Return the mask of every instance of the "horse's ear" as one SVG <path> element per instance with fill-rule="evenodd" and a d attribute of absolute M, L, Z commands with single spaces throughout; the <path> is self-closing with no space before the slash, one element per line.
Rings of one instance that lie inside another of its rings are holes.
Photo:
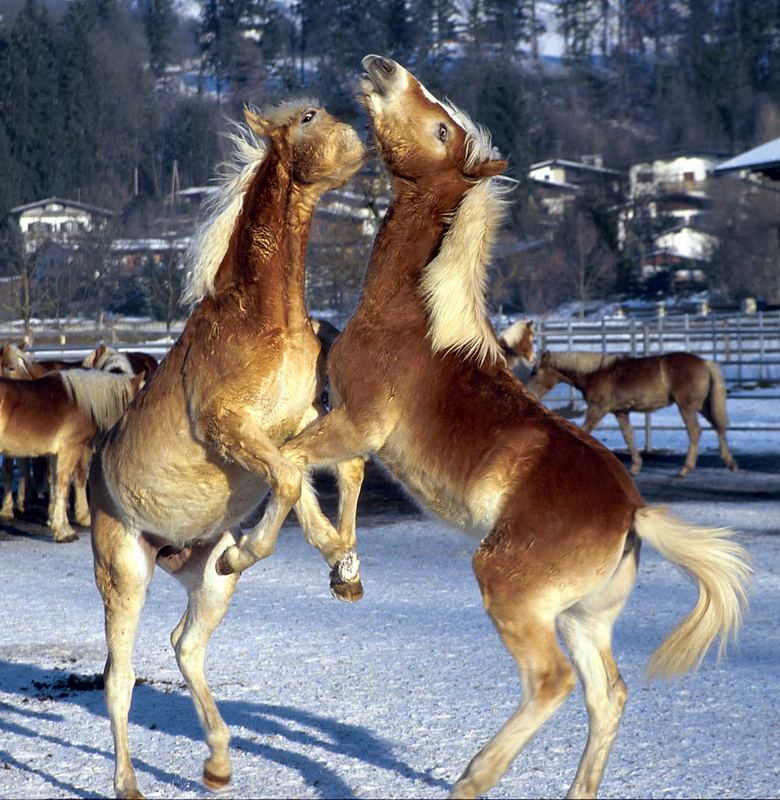
<path fill-rule="evenodd" d="M 534 320 L 532 319 L 528 319 L 527 322 L 527 328 L 531 331 L 533 331 L 534 327 Z"/>
<path fill-rule="evenodd" d="M 470 177 L 480 179 L 493 177 L 502 173 L 507 169 L 509 165 L 508 161 L 501 159 L 492 159 L 479 164 L 469 170 L 466 174 Z"/>
<path fill-rule="evenodd" d="M 135 374 L 131 379 L 131 384 L 134 388 L 134 391 L 137 392 L 145 385 L 147 377 L 147 372 L 144 368 L 140 372 Z"/>
<path fill-rule="evenodd" d="M 250 108 L 244 108 L 243 112 L 246 123 L 253 132 L 260 136 L 266 136 L 271 126 L 269 121 L 264 118 Z"/>
<path fill-rule="evenodd" d="M 97 347 L 95 351 L 95 363 L 105 354 L 106 348 L 105 344 L 101 343 Z"/>

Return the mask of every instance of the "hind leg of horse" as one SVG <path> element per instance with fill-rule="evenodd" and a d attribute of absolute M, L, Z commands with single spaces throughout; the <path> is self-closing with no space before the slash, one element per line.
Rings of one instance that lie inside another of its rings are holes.
<path fill-rule="evenodd" d="M 689 438 L 689 446 L 685 461 L 683 466 L 678 473 L 677 477 L 683 478 L 692 471 L 696 465 L 698 454 L 698 444 L 701 432 L 701 428 L 697 418 L 697 414 L 695 409 L 679 407 Z"/>
<path fill-rule="evenodd" d="M 89 466 L 93 451 L 91 446 L 85 446 L 75 468 L 73 484 L 74 490 L 74 519 L 77 524 L 84 527 L 89 527 L 91 523 L 86 487 L 89 470 Z"/>
<path fill-rule="evenodd" d="M 630 423 L 629 413 L 624 411 L 615 412 L 615 416 L 619 424 L 624 439 L 628 447 L 631 459 L 631 467 L 630 471 L 632 475 L 638 475 L 642 466 L 642 459 L 634 441 L 633 429 Z"/>
<path fill-rule="evenodd" d="M 188 686 L 210 750 L 209 758 L 204 762 L 203 779 L 206 786 L 214 790 L 223 788 L 229 784 L 232 772 L 228 749 L 230 738 L 228 729 L 218 710 L 205 676 L 205 660 L 208 641 L 227 611 L 238 580 L 238 574 L 219 575 L 215 568 L 217 557 L 236 540 L 228 531 L 217 543 L 191 548 L 186 562 L 171 573 L 187 587 L 189 600 L 186 612 L 171 634 L 171 640 L 180 670 Z M 164 560 L 160 560 L 161 566 L 166 567 Z"/>
<path fill-rule="evenodd" d="M 3 455 L 3 469 L 4 493 L 2 506 L 0 509 L 0 519 L 5 520 L 14 520 L 13 476 L 13 459 L 9 456 Z"/>
<path fill-rule="evenodd" d="M 632 551 L 626 554 L 606 587 L 561 614 L 558 620 L 559 629 L 573 661 L 583 686 L 589 721 L 588 739 L 574 780 L 566 797 L 572 798 L 595 797 L 615 738 L 627 696 L 627 690 L 611 652 L 611 635 L 613 626 L 623 607 L 633 586 L 636 574 L 636 554 Z"/>
<path fill-rule="evenodd" d="M 721 459 L 730 471 L 736 471 L 738 467 L 736 462 L 728 446 L 726 435 L 727 432 L 724 426 L 718 423 L 710 412 L 706 405 L 701 409 L 701 413 L 717 433 L 719 445 L 719 454 Z"/>
<path fill-rule="evenodd" d="M 596 427 L 606 414 L 606 412 L 594 406 L 588 406 L 585 419 L 582 427 L 585 432 L 590 433 Z"/>
<path fill-rule="evenodd" d="M 513 590 L 508 579 L 498 579 L 494 574 L 490 588 L 480 579 L 486 609 L 493 620 L 505 645 L 516 661 L 520 672 L 523 689 L 523 700 L 518 709 L 497 733 L 472 760 L 451 791 L 451 798 L 474 798 L 488 791 L 506 771 L 514 758 L 537 731 L 557 710 L 572 690 L 575 683 L 574 674 L 556 639 L 554 616 L 531 598 L 522 598 L 521 589 Z M 496 601 L 496 595 L 501 595 L 503 599 Z M 497 585 L 501 580 L 506 586 Z"/>
<path fill-rule="evenodd" d="M 93 540 L 96 582 L 104 603 L 105 630 L 108 653 L 104 674 L 106 702 L 114 741 L 115 757 L 114 785 L 116 796 L 120 798 L 142 797 L 138 789 L 136 776 L 131 762 L 128 734 L 128 717 L 135 678 L 131 658 L 138 625 L 147 589 L 154 567 L 154 552 L 113 517 L 98 508 L 94 508 Z"/>
<path fill-rule="evenodd" d="M 60 450 L 56 456 L 55 479 L 49 490 L 54 493 L 54 502 L 52 507 L 51 526 L 55 543 L 65 543 L 75 541 L 78 537 L 69 523 L 67 513 L 70 485 L 73 474 L 81 454 L 81 447 L 72 445 Z"/>

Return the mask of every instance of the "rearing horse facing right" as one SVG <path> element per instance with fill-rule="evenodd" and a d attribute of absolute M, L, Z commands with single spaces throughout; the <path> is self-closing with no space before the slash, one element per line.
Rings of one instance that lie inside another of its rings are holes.
<path fill-rule="evenodd" d="M 659 675 L 676 675 L 697 666 L 718 636 L 722 647 L 739 626 L 749 572 L 742 547 L 729 540 L 729 531 L 688 526 L 660 507 L 646 505 L 619 460 L 591 437 L 543 408 L 508 370 L 486 315 L 484 291 L 490 246 L 502 215 L 503 193 L 495 177 L 508 166 L 491 147 L 488 135 L 452 106 L 436 100 L 409 71 L 387 57 L 366 56 L 361 92 L 395 195 L 375 241 L 359 306 L 330 352 L 328 366 L 334 410 L 280 449 L 287 458 L 301 465 L 326 465 L 373 453 L 424 506 L 481 540 L 472 559 L 485 607 L 520 671 L 524 696 L 517 711 L 474 758 L 452 789 L 452 797 L 475 797 L 489 791 L 533 734 L 552 716 L 575 686 L 575 670 L 583 684 L 589 719 L 589 737 L 569 794 L 574 797 L 595 796 L 628 694 L 611 651 L 611 630 L 634 584 L 641 540 L 649 543 L 692 576 L 700 591 L 696 606 L 655 652 L 649 670 Z M 251 558 L 250 540 L 232 549 Z M 567 646 L 571 661 L 563 654 L 556 629 Z"/>

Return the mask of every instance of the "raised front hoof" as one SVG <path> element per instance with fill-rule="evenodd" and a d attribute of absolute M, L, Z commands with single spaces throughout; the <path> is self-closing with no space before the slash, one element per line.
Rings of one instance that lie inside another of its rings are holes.
<path fill-rule="evenodd" d="M 220 555 L 215 564 L 216 571 L 219 575 L 226 576 L 233 574 L 238 574 L 249 565 L 242 564 L 242 554 L 238 546 L 233 545 L 229 547 Z"/>
<path fill-rule="evenodd" d="M 336 599 L 348 602 L 355 602 L 361 599 L 364 594 L 363 586 L 361 580 L 349 582 L 331 582 L 330 588 L 332 594 Z"/>
<path fill-rule="evenodd" d="M 54 538 L 54 542 L 58 544 L 63 544 L 75 542 L 79 538 L 75 531 L 71 531 L 71 532 L 60 535 L 55 534 Z"/>
<path fill-rule="evenodd" d="M 204 767 L 203 776 L 203 783 L 209 790 L 217 792 L 225 790 L 229 785 L 231 781 L 232 776 L 229 772 L 227 775 L 218 775 L 211 771 L 206 767 Z"/>

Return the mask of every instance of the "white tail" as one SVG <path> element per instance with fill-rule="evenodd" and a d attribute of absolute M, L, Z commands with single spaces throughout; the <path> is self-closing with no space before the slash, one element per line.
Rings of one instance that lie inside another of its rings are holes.
<path fill-rule="evenodd" d="M 640 509 L 635 513 L 634 528 L 637 534 L 666 558 L 684 570 L 699 587 L 699 595 L 696 605 L 687 617 L 675 628 L 654 653 L 647 667 L 648 676 L 671 677 L 698 667 L 711 644 L 720 636 L 718 656 L 723 656 L 730 639 L 735 637 L 741 624 L 742 613 L 746 606 L 750 572 L 747 554 L 741 546 L 730 540 L 732 533 L 728 528 L 712 529 L 696 527 L 677 519 L 662 507 L 648 506 Z"/>

